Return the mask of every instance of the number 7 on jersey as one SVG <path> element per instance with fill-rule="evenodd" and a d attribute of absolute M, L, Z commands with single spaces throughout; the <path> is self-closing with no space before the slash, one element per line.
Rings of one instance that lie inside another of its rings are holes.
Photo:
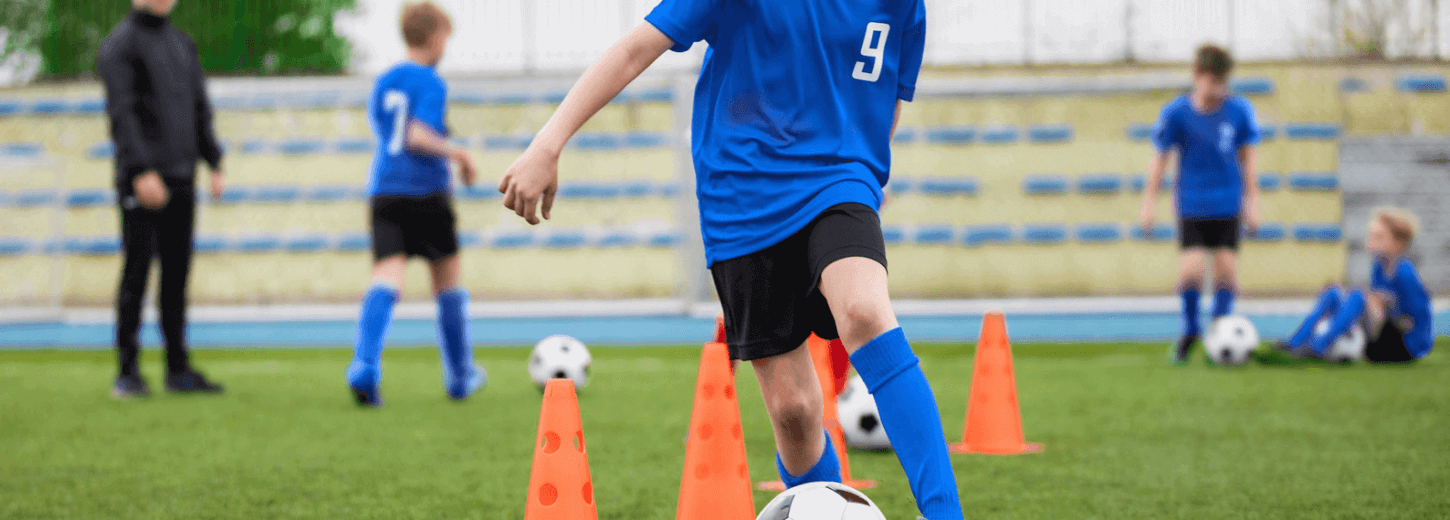
<path fill-rule="evenodd" d="M 860 54 L 874 60 L 869 73 L 866 71 L 867 63 L 863 61 L 857 61 L 853 74 L 854 79 L 870 82 L 878 82 L 883 66 L 883 60 L 885 52 L 887 39 L 890 31 L 890 25 L 885 23 L 873 22 L 867 25 L 865 36 Z"/>

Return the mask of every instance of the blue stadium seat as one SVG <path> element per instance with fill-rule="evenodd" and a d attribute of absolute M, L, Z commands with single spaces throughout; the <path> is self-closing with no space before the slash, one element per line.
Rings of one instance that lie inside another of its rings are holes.
<path fill-rule="evenodd" d="M 472 249 L 481 247 L 483 243 L 482 237 L 478 232 L 464 231 L 459 231 L 458 236 L 459 248 Z"/>
<path fill-rule="evenodd" d="M 890 245 L 899 245 L 903 243 L 905 238 L 905 232 L 901 226 L 883 226 L 882 231 L 885 244 Z"/>
<path fill-rule="evenodd" d="M 939 144 L 962 145 L 972 143 L 976 138 L 976 130 L 969 126 L 943 126 L 930 128 L 926 130 L 926 139 L 928 143 Z"/>
<path fill-rule="evenodd" d="M 1145 189 L 1147 181 L 1146 174 L 1139 173 L 1131 176 L 1130 185 L 1131 190 L 1136 193 L 1140 193 Z M 1167 174 L 1161 179 L 1159 188 L 1160 192 L 1169 189 L 1172 185 L 1172 179 Z"/>
<path fill-rule="evenodd" d="M 358 197 L 363 194 L 364 189 L 345 185 L 320 185 L 309 188 L 304 198 L 310 202 L 335 202 L 351 200 Z"/>
<path fill-rule="evenodd" d="M 659 195 L 663 197 L 674 197 L 680 194 L 681 188 L 680 184 L 671 183 L 659 185 Z"/>
<path fill-rule="evenodd" d="M 1361 93 L 1370 91 L 1372 89 L 1369 82 L 1359 78 L 1351 77 L 1345 77 L 1339 84 L 1339 90 L 1344 93 Z"/>
<path fill-rule="evenodd" d="M 1232 82 L 1231 87 L 1232 93 L 1236 95 L 1245 96 L 1266 95 L 1275 93 L 1275 85 L 1272 79 L 1264 77 L 1252 77 L 1248 78 L 1241 78 Z"/>
<path fill-rule="evenodd" d="M 372 152 L 375 145 L 375 140 L 366 138 L 346 138 L 337 140 L 334 144 L 334 148 L 335 153 L 344 154 L 363 154 Z"/>
<path fill-rule="evenodd" d="M 65 252 L 72 255 L 105 256 L 118 254 L 121 246 L 119 237 L 113 236 L 93 237 L 88 238 L 74 237 L 65 239 Z"/>
<path fill-rule="evenodd" d="M 281 247 L 282 243 L 279 237 L 271 235 L 259 235 L 240 238 L 236 240 L 232 241 L 231 245 L 234 251 L 241 253 L 264 253 L 276 251 Z"/>
<path fill-rule="evenodd" d="M 633 100 L 637 102 L 646 103 L 671 103 L 674 99 L 673 91 L 669 89 L 648 89 L 636 93 L 632 93 Z"/>
<path fill-rule="evenodd" d="M 11 143 L 0 144 L 0 156 L 26 158 L 36 158 L 41 156 L 44 152 L 44 146 L 38 143 L 17 142 Z"/>
<path fill-rule="evenodd" d="M 519 136 L 491 135 L 484 138 L 484 148 L 492 150 L 525 150 L 532 141 L 532 136 Z"/>
<path fill-rule="evenodd" d="M 631 198 L 640 198 L 649 196 L 654 190 L 652 184 L 646 181 L 633 181 L 624 183 L 620 186 L 621 196 Z"/>
<path fill-rule="evenodd" d="M 1036 175 L 1025 177 L 1022 183 L 1024 192 L 1029 195 L 1057 195 L 1066 194 L 1068 187 L 1068 183 L 1065 176 L 1055 175 Z"/>
<path fill-rule="evenodd" d="M 1077 180 L 1077 191 L 1086 194 L 1118 194 L 1122 189 L 1122 177 L 1117 174 L 1112 174 L 1092 174 L 1079 176 Z"/>
<path fill-rule="evenodd" d="M 667 146 L 669 141 L 666 134 L 657 132 L 631 132 L 625 135 L 623 146 L 630 148 L 658 148 Z"/>
<path fill-rule="evenodd" d="M 954 241 L 955 229 L 949 225 L 942 224 L 938 225 L 931 225 L 921 226 L 916 229 L 914 240 L 915 244 L 926 245 L 936 245 L 949 244 Z"/>
<path fill-rule="evenodd" d="M 893 142 L 897 144 L 911 144 L 916 142 L 919 136 L 917 130 L 913 128 L 898 128 L 896 134 L 894 135 Z"/>
<path fill-rule="evenodd" d="M 108 142 L 95 144 L 88 148 L 87 153 L 87 158 L 94 160 L 107 160 L 112 158 L 115 152 L 113 143 Z"/>
<path fill-rule="evenodd" d="M 220 199 L 216 201 L 217 204 L 226 205 L 233 205 L 247 202 L 251 197 L 253 189 L 247 186 L 228 186 L 224 191 Z"/>
<path fill-rule="evenodd" d="M 73 208 L 81 208 L 98 206 L 111 203 L 112 190 L 100 189 L 82 189 L 73 191 L 67 196 L 67 206 Z"/>
<path fill-rule="evenodd" d="M 464 186 L 456 189 L 454 193 L 459 199 L 466 200 L 486 200 L 502 196 L 496 188 L 479 185 L 474 186 Z"/>
<path fill-rule="evenodd" d="M 1339 187 L 1339 182 L 1337 176 L 1331 173 L 1299 172 L 1289 175 L 1289 180 L 1290 188 L 1296 191 L 1336 191 Z"/>
<path fill-rule="evenodd" d="M 66 113 L 70 111 L 70 104 L 63 100 L 36 100 L 30 106 L 28 112 L 32 115 L 58 115 Z"/>
<path fill-rule="evenodd" d="M 57 195 L 54 191 L 46 190 L 31 190 L 13 194 L 11 202 L 14 206 L 21 207 L 35 207 L 51 205 L 55 204 L 57 200 Z"/>
<path fill-rule="evenodd" d="M 1276 191 L 1282 186 L 1282 176 L 1274 172 L 1262 172 L 1258 174 L 1258 185 L 1261 191 Z"/>
<path fill-rule="evenodd" d="M 543 247 L 549 249 L 576 249 L 584 246 L 587 238 L 583 232 L 575 230 L 556 230 L 550 234 L 544 242 Z"/>
<path fill-rule="evenodd" d="M 1291 140 L 1335 140 L 1339 138 L 1341 134 L 1341 130 L 1338 124 L 1322 123 L 1290 123 L 1284 125 L 1284 131 L 1287 138 Z"/>
<path fill-rule="evenodd" d="M 675 246 L 681 241 L 681 237 L 679 233 L 674 231 L 660 231 L 650 235 L 648 244 L 651 248 L 670 248 Z"/>
<path fill-rule="evenodd" d="M 901 195 L 906 193 L 912 189 L 913 185 L 913 181 L 905 177 L 900 177 L 892 176 L 890 179 L 888 184 L 885 189 L 890 191 L 893 195 Z"/>
<path fill-rule="evenodd" d="M 1294 240 L 1301 242 L 1339 242 L 1342 238 L 1342 228 L 1337 224 L 1299 224 L 1294 227 Z"/>
<path fill-rule="evenodd" d="M 325 144 L 322 140 L 312 139 L 291 139 L 282 142 L 279 146 L 279 151 L 285 155 L 308 155 L 320 153 L 324 150 Z"/>
<path fill-rule="evenodd" d="M 225 251 L 228 243 L 224 237 L 205 235 L 203 236 L 197 236 L 194 240 L 193 245 L 194 251 L 198 254 L 215 254 Z"/>
<path fill-rule="evenodd" d="M 250 200 L 257 203 L 270 204 L 286 204 L 295 202 L 300 196 L 300 190 L 299 186 L 279 185 L 273 186 L 259 186 L 254 188 Z"/>
<path fill-rule="evenodd" d="M 1261 136 L 1261 142 L 1270 142 L 1274 140 L 1278 137 L 1278 127 L 1271 124 L 1260 123 L 1259 125 Z"/>
<path fill-rule="evenodd" d="M 918 189 L 925 195 L 946 196 L 954 196 L 959 195 L 972 196 L 977 194 L 978 186 L 976 180 L 969 178 L 923 178 L 918 180 L 919 185 Z"/>
<path fill-rule="evenodd" d="M 974 247 L 989 244 L 1004 244 L 1011 243 L 1013 239 L 1013 232 L 1011 226 L 1004 224 L 990 224 L 986 225 L 977 225 L 966 227 L 963 238 L 963 244 L 969 247 Z"/>
<path fill-rule="evenodd" d="M 352 252 L 369 251 L 371 248 L 371 236 L 367 233 L 354 232 L 343 234 L 339 236 L 335 246 L 338 251 L 347 252 Z"/>
<path fill-rule="evenodd" d="M 8 192 L 4 191 L 0 191 L 0 208 L 11 204 L 13 199 L 12 195 Z"/>
<path fill-rule="evenodd" d="M 313 253 L 329 249 L 328 238 L 322 235 L 307 235 L 303 236 L 290 237 L 286 241 L 284 247 L 285 251 L 291 253 Z"/>
<path fill-rule="evenodd" d="M 1285 239 L 1286 233 L 1284 226 L 1279 223 L 1261 223 L 1256 231 L 1248 236 L 1251 240 L 1263 242 L 1279 242 Z"/>
<path fill-rule="evenodd" d="M 243 142 L 240 148 L 241 153 L 248 154 L 259 154 L 268 152 L 271 148 L 271 144 L 266 141 L 258 139 L 252 139 Z"/>
<path fill-rule="evenodd" d="M 1079 224 L 1076 229 L 1076 238 L 1078 242 L 1089 243 L 1112 243 L 1122 240 L 1122 232 L 1121 228 L 1118 224 L 1106 223 L 1087 223 L 1083 224 Z"/>
<path fill-rule="evenodd" d="M 596 151 L 601 151 L 616 150 L 620 148 L 620 140 L 618 134 L 600 133 L 577 134 L 570 142 L 575 147 L 580 149 Z"/>
<path fill-rule="evenodd" d="M 1423 93 L 1432 92 L 1447 92 L 1447 80 L 1445 76 L 1441 75 L 1410 75 L 1400 77 L 1396 83 L 1398 90 L 1405 92 Z"/>
<path fill-rule="evenodd" d="M 528 247 L 534 244 L 535 239 L 532 233 L 525 231 L 516 231 L 498 234 L 491 240 L 490 245 L 492 249 L 516 249 Z"/>
<path fill-rule="evenodd" d="M 623 189 L 618 183 L 592 183 L 588 197 L 596 199 L 616 199 L 621 197 L 623 193 Z"/>
<path fill-rule="evenodd" d="M 1131 225 L 1131 238 L 1136 241 L 1140 241 L 1161 242 L 1173 240 L 1177 237 L 1177 230 L 1172 224 L 1158 224 L 1153 227 L 1150 233 L 1145 231 L 1140 225 Z"/>
<path fill-rule="evenodd" d="M 18 114 L 22 111 L 22 105 L 19 101 L 13 100 L 0 100 L 0 116 L 12 116 Z"/>
<path fill-rule="evenodd" d="M 29 253 L 33 246 L 32 242 L 24 239 L 16 238 L 0 238 L 0 256 L 21 256 Z"/>
<path fill-rule="evenodd" d="M 1039 125 L 1031 127 L 1028 132 L 1029 138 L 1033 143 L 1046 144 L 1054 144 L 1070 142 L 1073 138 L 1074 134 L 1072 127 L 1066 124 L 1060 125 Z"/>
<path fill-rule="evenodd" d="M 982 142 L 986 144 L 1012 144 L 1017 142 L 1020 137 L 1020 131 L 1015 127 L 997 127 L 984 130 L 980 137 Z"/>
<path fill-rule="evenodd" d="M 1067 238 L 1067 232 L 1064 226 L 1053 224 L 1032 224 L 1023 227 L 1022 238 L 1025 243 L 1045 245 L 1050 244 L 1059 244 L 1065 242 Z"/>
<path fill-rule="evenodd" d="M 600 248 L 623 248 L 632 247 L 638 244 L 638 236 L 626 230 L 611 230 L 600 236 L 595 245 Z"/>
<path fill-rule="evenodd" d="M 1127 138 L 1133 141 L 1144 142 L 1151 140 L 1153 124 L 1148 123 L 1133 123 L 1128 126 L 1126 130 Z"/>
<path fill-rule="evenodd" d="M 509 106 L 518 106 L 530 104 L 535 98 L 534 94 L 528 93 L 509 92 L 511 93 L 502 93 L 494 96 L 493 101 L 494 104 Z"/>

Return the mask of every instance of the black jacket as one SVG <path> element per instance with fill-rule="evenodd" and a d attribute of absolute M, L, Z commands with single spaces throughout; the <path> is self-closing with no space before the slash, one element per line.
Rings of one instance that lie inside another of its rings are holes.
<path fill-rule="evenodd" d="M 134 177 L 145 171 L 156 171 L 171 185 L 193 185 L 197 160 L 202 158 L 215 170 L 223 157 L 213 130 L 213 117 L 195 44 L 187 34 L 170 24 L 167 18 L 134 10 L 112 32 L 100 49 L 97 69 L 105 85 L 107 109 L 115 152 L 117 189 L 124 195 L 130 194 Z"/>

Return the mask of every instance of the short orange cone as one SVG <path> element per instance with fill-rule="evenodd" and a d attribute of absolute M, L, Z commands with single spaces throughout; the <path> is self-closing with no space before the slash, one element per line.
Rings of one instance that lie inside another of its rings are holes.
<path fill-rule="evenodd" d="M 845 377 L 838 377 L 834 367 L 832 350 L 839 347 L 844 354 L 844 347 L 837 341 L 828 341 L 813 335 L 807 339 L 807 343 L 823 395 L 824 423 L 828 434 L 831 438 L 840 466 L 840 474 L 843 484 L 856 489 L 869 489 L 877 484 L 870 480 L 855 480 L 851 478 L 846 446 L 837 408 L 838 387 L 837 380 L 845 381 Z M 784 491 L 784 483 L 780 481 L 760 482 L 758 489 L 772 491 Z"/>
<path fill-rule="evenodd" d="M 975 357 L 974 370 L 962 443 L 949 445 L 949 450 L 954 453 L 993 454 L 1004 455 L 1039 452 L 1043 447 L 1039 444 L 1025 442 L 1016 390 L 1010 346 L 1003 313 L 993 311 L 985 316 Z"/>
<path fill-rule="evenodd" d="M 753 498 L 750 487 L 743 433 L 727 347 L 722 343 L 706 344 L 702 353 L 686 452 L 685 463 L 677 511 L 677 520 L 749 520 L 755 517 Z"/>
<path fill-rule="evenodd" d="M 573 382 L 568 379 L 552 379 L 545 385 L 524 520 L 595 520 L 597 515 L 577 399 Z"/>

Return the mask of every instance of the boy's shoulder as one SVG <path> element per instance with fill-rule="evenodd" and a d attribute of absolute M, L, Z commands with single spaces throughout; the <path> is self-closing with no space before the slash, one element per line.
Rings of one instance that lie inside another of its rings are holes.
<path fill-rule="evenodd" d="M 1175 97 L 1164 105 L 1162 113 L 1166 116 L 1173 116 L 1192 109 L 1191 102 L 1186 94 Z"/>
<path fill-rule="evenodd" d="M 1242 96 L 1232 95 L 1227 98 L 1225 104 L 1236 112 L 1245 115 L 1251 115 L 1254 111 L 1252 104 L 1248 99 Z"/>
<path fill-rule="evenodd" d="M 378 75 L 375 81 L 378 85 L 387 84 L 401 84 L 407 86 L 415 86 L 442 87 L 443 84 L 435 69 L 404 60 L 388 68 Z"/>

